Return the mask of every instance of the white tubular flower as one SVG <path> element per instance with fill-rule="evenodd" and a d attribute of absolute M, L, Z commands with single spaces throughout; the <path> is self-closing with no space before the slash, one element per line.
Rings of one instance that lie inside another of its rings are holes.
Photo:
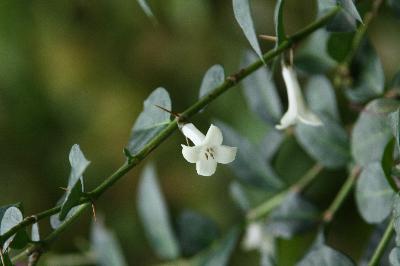
<path fill-rule="evenodd" d="M 299 121 L 305 124 L 313 126 L 321 126 L 322 124 L 321 120 L 313 112 L 309 110 L 305 103 L 300 87 L 298 82 L 296 73 L 291 66 L 282 65 L 282 73 L 287 90 L 288 98 L 288 110 L 283 116 L 281 120 L 279 125 L 276 125 L 276 128 L 280 130 L 284 129 L 292 125 L 295 125 Z"/>
<path fill-rule="evenodd" d="M 242 244 L 243 249 L 248 250 L 260 249 L 262 247 L 263 243 L 263 237 L 264 233 L 263 231 L 262 224 L 257 222 L 253 223 L 251 223 L 246 229 L 245 235 Z"/>
<path fill-rule="evenodd" d="M 214 174 L 218 163 L 226 164 L 232 162 L 236 156 L 237 148 L 223 145 L 222 146 L 223 138 L 221 131 L 218 127 L 211 125 L 205 137 L 193 124 L 189 123 L 183 126 L 182 129 L 183 134 L 193 142 L 195 146 L 190 146 L 182 145 L 182 153 L 184 158 L 191 163 L 196 163 L 196 169 L 198 174 L 204 176 L 210 176 Z"/>

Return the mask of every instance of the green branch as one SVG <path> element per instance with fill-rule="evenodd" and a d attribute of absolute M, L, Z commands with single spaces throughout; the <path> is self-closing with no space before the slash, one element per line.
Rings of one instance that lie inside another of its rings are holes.
<path fill-rule="evenodd" d="M 389 244 L 391 239 L 394 232 L 394 225 L 393 218 L 389 223 L 385 231 L 383 236 L 378 245 L 371 259 L 368 264 L 368 266 L 374 266 L 378 265 L 381 258 L 386 249 L 387 245 Z"/>
<path fill-rule="evenodd" d="M 80 204 L 89 203 L 95 200 L 113 185 L 128 172 L 145 158 L 178 128 L 178 120 L 175 120 L 169 123 L 168 126 L 143 147 L 142 150 L 125 163 L 113 174 L 107 178 L 97 187 L 92 191 L 88 193 L 86 197 L 81 200 Z M 182 113 L 180 119 L 187 119 L 195 115 L 207 105 L 213 101 L 230 88 L 232 88 L 239 82 L 261 67 L 263 62 L 259 60 L 245 68 L 241 69 L 239 72 L 228 77 L 223 84 L 215 88 L 209 93 L 191 106 Z M 318 29 L 322 27 L 332 18 L 336 15 L 340 8 L 336 7 L 329 12 L 290 37 L 276 48 L 263 55 L 263 59 L 267 63 L 285 51 L 291 48 L 293 44 L 299 42 Z M 28 217 L 22 222 L 11 229 L 6 233 L 0 237 L 0 242 L 4 241 L 13 235 L 18 231 L 36 222 L 59 212 L 62 207 L 58 206 L 41 213 Z M 69 224 L 80 215 L 76 215 L 68 220 Z M 63 229 L 56 232 L 61 232 L 64 228 Z"/>

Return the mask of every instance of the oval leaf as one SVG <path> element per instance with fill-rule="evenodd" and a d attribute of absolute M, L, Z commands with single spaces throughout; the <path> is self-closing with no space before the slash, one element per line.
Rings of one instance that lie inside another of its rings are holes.
<path fill-rule="evenodd" d="M 354 266 L 355 264 L 345 255 L 336 250 L 333 249 L 327 246 L 323 245 L 323 246 L 311 250 L 296 266 L 308 266 L 312 265 L 331 266 Z"/>
<path fill-rule="evenodd" d="M 171 110 L 171 101 L 168 92 L 163 88 L 156 88 L 144 102 L 144 108 L 133 126 L 131 136 L 127 147 L 130 153 L 133 155 L 137 154 L 143 147 L 167 126 L 170 122 L 170 114 L 156 106 L 159 106 L 168 110 Z"/>
<path fill-rule="evenodd" d="M 248 0 L 233 0 L 233 8 L 235 17 L 238 23 L 242 29 L 244 33 L 250 44 L 256 53 L 261 59 L 262 60 L 264 60 L 262 54 L 258 41 L 256 33 L 254 28 L 253 21 L 251 14 L 250 4 Z"/>
<path fill-rule="evenodd" d="M 211 67 L 210 67 L 205 74 L 202 81 L 199 93 L 199 98 L 201 98 L 217 87 L 223 84 L 225 79 L 225 75 L 223 67 L 220 65 L 215 65 Z"/>
<path fill-rule="evenodd" d="M 141 177 L 138 190 L 138 202 L 137 200 L 139 216 L 142 222 L 147 237 L 154 250 L 160 258 L 167 259 L 173 259 L 178 257 L 180 252 L 177 240 L 172 229 L 166 204 L 158 183 L 155 168 L 153 165 L 147 165 L 142 174 Z"/>
<path fill-rule="evenodd" d="M 7 232 L 12 228 L 17 225 L 21 222 L 23 221 L 23 217 L 22 213 L 17 207 L 13 206 L 11 206 L 5 210 L 1 218 L 0 229 L 0 235 L 4 235 Z M 14 235 L 7 239 L 2 246 L 3 250 L 7 250 L 11 243 L 14 239 L 16 235 L 15 233 Z"/>
<path fill-rule="evenodd" d="M 357 181 L 355 193 L 356 193 L 356 200 L 358 209 L 363 219 L 369 223 L 380 223 L 390 214 L 394 193 L 386 179 L 380 163 L 378 162 L 374 162 L 364 167 Z"/>

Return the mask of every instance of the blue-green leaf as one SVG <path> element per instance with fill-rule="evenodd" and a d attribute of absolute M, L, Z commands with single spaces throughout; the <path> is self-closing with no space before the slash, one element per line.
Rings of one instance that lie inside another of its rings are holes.
<path fill-rule="evenodd" d="M 156 88 L 144 102 L 144 108 L 133 126 L 131 136 L 127 147 L 130 153 L 133 155 L 137 154 L 145 145 L 165 128 L 170 122 L 170 114 L 167 112 L 157 107 L 157 105 L 168 110 L 171 110 L 171 102 L 169 94 L 164 88 Z"/>
<path fill-rule="evenodd" d="M 369 100 L 378 96 L 382 95 L 384 91 L 385 80 L 383 68 L 381 61 L 375 50 L 370 42 L 365 39 L 361 44 L 355 55 L 354 59 L 351 66 L 351 71 L 354 78 L 352 86 L 346 90 L 346 94 L 349 98 L 351 100 L 355 102 L 363 102 Z"/>
<path fill-rule="evenodd" d="M 350 154 L 349 140 L 346 132 L 338 123 L 338 122 L 328 116 L 320 114 L 319 117 L 323 123 L 323 125 L 318 127 L 311 126 L 304 124 L 297 124 L 295 131 L 296 137 L 303 149 L 312 157 L 324 166 L 328 168 L 337 168 L 344 167 L 349 161 L 351 157 Z"/>
<path fill-rule="evenodd" d="M 393 208 L 392 212 L 393 220 L 393 226 L 396 233 L 396 237 L 395 239 L 397 246 L 400 246 L 400 196 L 398 192 L 394 197 L 393 202 Z"/>
<path fill-rule="evenodd" d="M 233 0 L 233 8 L 235 17 L 238 23 L 242 29 L 251 46 L 259 57 L 263 60 L 262 53 L 260 48 L 255 30 L 253 23 L 253 20 L 251 14 L 251 10 L 249 0 Z"/>
<path fill-rule="evenodd" d="M 71 165 L 71 172 L 69 178 L 67 189 L 64 200 L 62 204 L 61 210 L 59 216 L 59 220 L 64 220 L 71 209 L 78 204 L 80 200 L 84 190 L 83 178 L 83 174 L 86 169 L 90 163 L 85 157 L 78 144 L 72 146 L 69 156 L 69 160 Z"/>
<path fill-rule="evenodd" d="M 276 46 L 279 46 L 282 42 L 286 40 L 286 36 L 285 32 L 284 25 L 283 13 L 285 0 L 278 0 L 276 3 L 274 14 L 274 18 L 275 30 L 277 38 Z"/>
<path fill-rule="evenodd" d="M 282 106 L 280 98 L 275 86 L 272 75 L 267 66 L 263 66 L 254 73 L 243 80 L 243 91 L 247 104 L 253 112 L 257 114 L 260 118 L 269 123 L 274 124 L 279 121 L 282 115 Z M 246 66 L 250 64 L 255 61 L 255 57 L 254 53 L 250 52 L 246 52 L 243 61 L 242 65 Z"/>
<path fill-rule="evenodd" d="M 355 193 L 358 210 L 365 221 L 369 223 L 381 223 L 390 213 L 392 205 L 392 201 L 394 194 L 393 190 L 388 183 L 386 179 L 382 168 L 380 162 L 375 162 L 365 166 L 362 171 L 357 181 Z"/>
<path fill-rule="evenodd" d="M 221 85 L 222 85 L 225 79 L 225 75 L 223 67 L 220 65 L 214 65 L 208 69 L 203 78 L 199 92 L 199 98 L 201 98 L 206 95 L 212 90 Z"/>
<path fill-rule="evenodd" d="M 157 180 L 157 174 L 154 165 L 151 164 L 146 166 L 141 176 L 138 189 L 138 200 L 137 200 L 139 216 L 141 220 L 147 237 L 151 245 L 158 256 L 163 259 L 174 259 L 179 257 L 180 252 L 177 239 L 172 229 L 169 218 L 168 210 Z"/>
<path fill-rule="evenodd" d="M 230 185 L 230 194 L 232 198 L 239 208 L 246 212 L 252 208 L 257 206 L 262 203 L 269 198 L 270 198 L 276 193 L 272 192 L 265 191 L 265 189 L 258 187 L 237 182 L 238 181 L 233 181 Z"/>
<path fill-rule="evenodd" d="M 194 266 L 224 266 L 228 265 L 229 259 L 238 239 L 240 233 L 239 229 L 235 227 L 235 228 L 231 229 L 224 238 L 216 243 L 206 252 L 204 254 L 202 253 L 198 256 L 194 258 L 193 263 Z"/>
<path fill-rule="evenodd" d="M 0 235 L 3 235 L 16 225 L 23 221 L 23 215 L 22 213 L 17 207 L 13 206 L 6 206 L 1 208 L 0 213 Z M 16 236 L 16 234 L 14 234 L 14 235 L 7 239 L 5 241 L 2 245 L 3 250 L 7 250 L 7 249 Z"/>
<path fill-rule="evenodd" d="M 219 231 L 217 226 L 212 220 L 205 216 L 196 212 L 189 210 L 184 210 L 180 215 L 178 219 L 178 236 L 180 243 L 181 249 L 184 256 L 191 256 L 196 254 L 211 244 L 219 235 Z"/>
<path fill-rule="evenodd" d="M 356 20 L 361 21 L 361 18 L 356 9 L 352 0 L 318 0 L 318 16 L 322 16 L 334 8 L 339 5 L 341 9 L 337 15 L 333 18 L 327 26 L 327 31 L 340 32 L 347 32 L 356 30 L 357 26 Z"/>
<path fill-rule="evenodd" d="M 279 207 L 272 211 L 267 219 L 266 226 L 267 230 L 275 236 L 284 238 L 288 239 L 294 236 L 295 234 L 303 232 L 313 227 L 317 223 L 319 218 L 317 209 L 312 204 L 301 197 L 298 193 L 293 192 L 288 194 L 284 201 L 283 201 Z"/>
<path fill-rule="evenodd" d="M 355 265 L 347 256 L 336 250 L 332 248 L 325 245 L 321 246 L 311 250 L 296 266 L 308 266 L 312 265 L 325 266 L 353 266 Z"/>
<path fill-rule="evenodd" d="M 96 265 L 101 266 L 128 266 L 123 255 L 122 250 L 116 238 L 113 233 L 106 228 L 101 220 L 92 223 L 91 236 L 91 247 L 95 257 Z"/>
<path fill-rule="evenodd" d="M 394 165 L 394 160 L 393 158 L 396 141 L 393 137 L 387 144 L 384 151 L 381 162 L 381 165 L 385 175 L 386 179 L 394 191 L 398 190 L 396 183 L 392 177 L 392 169 Z"/>
<path fill-rule="evenodd" d="M 391 266 L 400 266 L 400 248 L 398 247 L 396 247 L 391 250 L 393 251 L 391 251 L 389 256 L 389 260 L 391 264 Z"/>
<path fill-rule="evenodd" d="M 352 132 L 351 141 L 352 154 L 357 163 L 361 166 L 364 166 L 371 162 L 381 161 L 385 146 L 392 136 L 392 130 L 387 115 L 391 112 L 395 111 L 398 108 L 399 104 L 396 100 L 390 99 L 376 99 L 368 104 L 363 111 L 356 122 Z"/>
<path fill-rule="evenodd" d="M 237 146 L 238 150 L 235 161 L 229 164 L 240 181 L 266 190 L 267 191 L 275 191 L 283 186 L 283 182 L 278 178 L 273 169 L 268 163 L 263 160 L 262 155 L 257 146 L 256 146 L 240 135 L 233 129 L 227 125 L 221 122 L 216 123 L 223 133 L 227 145 Z"/>
<path fill-rule="evenodd" d="M 40 241 L 41 237 L 40 239 L 40 234 L 39 227 L 38 223 L 34 223 L 32 226 L 31 233 L 31 241 L 38 242 L 36 241 Z"/>

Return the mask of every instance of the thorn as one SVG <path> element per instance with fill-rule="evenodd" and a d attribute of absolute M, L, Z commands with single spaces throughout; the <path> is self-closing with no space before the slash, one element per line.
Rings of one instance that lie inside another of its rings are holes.
<path fill-rule="evenodd" d="M 68 188 L 63 187 L 59 187 L 60 189 L 64 191 L 68 191 Z"/>
<path fill-rule="evenodd" d="M 180 118 L 180 114 L 173 112 L 165 108 L 158 105 L 154 105 L 164 111 L 169 113 L 177 118 Z"/>
<path fill-rule="evenodd" d="M 96 211 L 96 209 L 94 204 L 92 201 L 91 205 L 93 214 L 94 221 L 97 222 Z"/>
<path fill-rule="evenodd" d="M 277 37 L 276 36 L 266 35 L 259 35 L 259 37 L 260 39 L 272 42 L 276 42 L 277 41 Z"/>

